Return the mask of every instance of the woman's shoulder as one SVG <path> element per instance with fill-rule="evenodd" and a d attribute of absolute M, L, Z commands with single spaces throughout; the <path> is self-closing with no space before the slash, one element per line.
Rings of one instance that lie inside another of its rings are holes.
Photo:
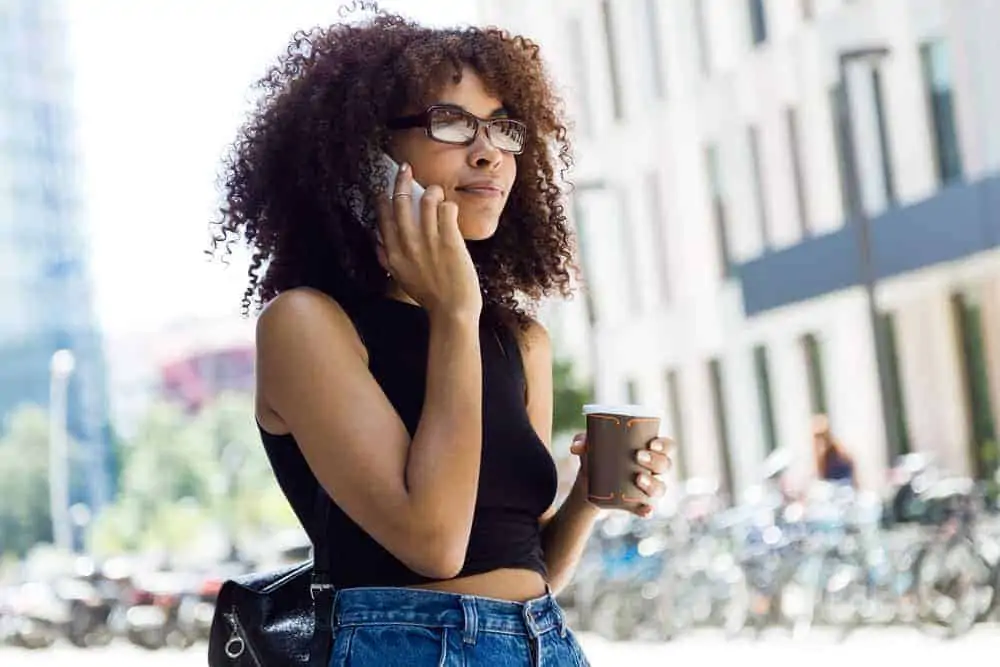
<path fill-rule="evenodd" d="M 285 348 L 290 345 L 302 345 L 321 344 L 324 348 L 339 341 L 351 347 L 358 345 L 363 350 L 359 336 L 347 311 L 338 301 L 322 291 L 309 287 L 297 287 L 282 292 L 266 304 L 258 316 L 256 327 L 258 355 L 275 346 Z"/>
<path fill-rule="evenodd" d="M 518 346 L 520 352 L 526 361 L 540 355 L 544 356 L 550 354 L 551 344 L 549 333 L 543 324 L 535 318 L 527 317 L 523 323 L 515 324 L 510 326 L 511 333 Z"/>

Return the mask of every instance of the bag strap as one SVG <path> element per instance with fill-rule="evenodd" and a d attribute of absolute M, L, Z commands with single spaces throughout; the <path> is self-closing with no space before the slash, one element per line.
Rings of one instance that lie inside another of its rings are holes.
<path fill-rule="evenodd" d="M 326 667 L 329 663 L 332 646 L 332 620 L 334 596 L 335 591 L 330 574 L 330 541 L 328 533 L 331 500 L 322 485 L 318 483 L 313 515 L 318 527 L 316 534 L 322 537 L 313 542 L 313 567 L 310 585 L 310 594 L 313 600 L 315 621 L 310 653 L 310 667 Z"/>

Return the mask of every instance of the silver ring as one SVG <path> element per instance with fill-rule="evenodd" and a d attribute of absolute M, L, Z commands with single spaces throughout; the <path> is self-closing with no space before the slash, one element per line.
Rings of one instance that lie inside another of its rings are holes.
<path fill-rule="evenodd" d="M 400 193 L 394 193 L 390 198 L 391 200 L 395 200 L 397 198 L 411 198 L 412 195 L 409 193 L 402 192 Z"/>

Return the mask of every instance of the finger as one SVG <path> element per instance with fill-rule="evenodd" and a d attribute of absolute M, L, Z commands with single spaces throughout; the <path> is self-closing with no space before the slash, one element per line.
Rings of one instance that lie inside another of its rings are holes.
<path fill-rule="evenodd" d="M 664 453 L 673 448 L 673 440 L 666 437 L 658 437 L 651 440 L 648 446 L 649 449 L 654 452 Z"/>
<path fill-rule="evenodd" d="M 637 463 L 644 468 L 650 471 L 653 475 L 663 474 L 669 471 L 671 464 L 669 457 L 666 454 L 647 450 L 638 450 L 635 456 Z"/>
<path fill-rule="evenodd" d="M 380 242 L 378 248 L 385 256 L 399 248 L 399 241 L 397 227 L 394 220 L 394 213 L 392 203 L 387 195 L 380 195 L 376 201 L 376 206 L 378 221 L 378 234 L 380 238 Z M 388 261 L 383 266 L 388 269 Z"/>
<path fill-rule="evenodd" d="M 377 260 L 383 269 L 391 274 L 391 267 L 387 256 L 384 248 L 380 240 L 380 242 L 376 247 Z"/>
<path fill-rule="evenodd" d="M 666 485 L 660 480 L 647 473 L 639 473 L 636 477 L 636 486 L 647 496 L 652 499 L 661 497 L 666 492 Z"/>
<path fill-rule="evenodd" d="M 458 216 L 459 210 L 458 206 L 455 202 L 442 200 L 437 206 L 438 222 L 438 227 L 442 235 L 446 234 L 450 235 L 454 238 L 461 238 L 458 223 Z"/>
<path fill-rule="evenodd" d="M 405 161 L 401 166 L 397 175 L 392 196 L 393 217 L 399 240 L 403 245 L 410 245 L 413 241 L 415 226 L 418 221 L 413 220 L 412 193 L 412 167 Z"/>
<path fill-rule="evenodd" d="M 630 509 L 633 514 L 641 518 L 648 518 L 654 512 L 654 507 L 651 505 L 643 503 L 636 506 Z"/>
<path fill-rule="evenodd" d="M 587 449 L 586 444 L 586 437 L 585 433 L 578 433 L 573 438 L 571 443 L 570 452 L 575 455 L 581 455 L 585 453 Z"/>

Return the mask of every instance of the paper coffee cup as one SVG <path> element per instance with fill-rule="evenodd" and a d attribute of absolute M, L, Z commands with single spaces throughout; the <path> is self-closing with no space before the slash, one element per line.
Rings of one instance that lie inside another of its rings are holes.
<path fill-rule="evenodd" d="M 636 477 L 642 470 L 635 458 L 637 451 L 648 447 L 649 442 L 659 435 L 661 417 L 658 411 L 648 406 L 628 404 L 590 404 L 583 407 L 587 422 L 588 498 L 594 505 L 607 508 L 624 508 L 643 502 L 647 499 L 635 484 Z"/>

